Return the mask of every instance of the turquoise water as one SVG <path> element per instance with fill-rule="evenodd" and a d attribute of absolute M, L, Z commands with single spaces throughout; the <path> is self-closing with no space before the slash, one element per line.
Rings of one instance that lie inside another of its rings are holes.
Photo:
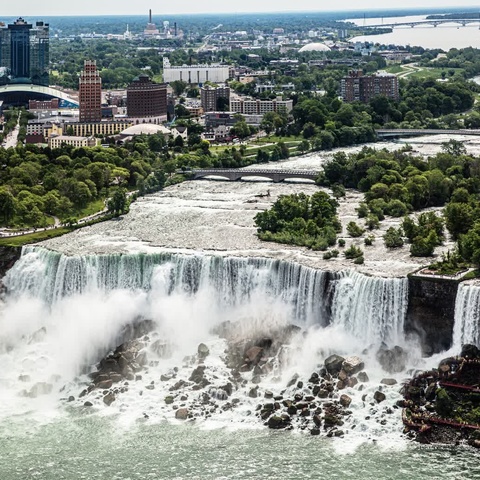
<path fill-rule="evenodd" d="M 399 438 L 399 447 L 386 449 L 376 444 L 363 444 L 352 453 L 341 453 L 348 445 L 348 438 L 333 440 L 296 432 L 272 432 L 265 429 L 247 430 L 233 430 L 223 429 L 205 430 L 194 424 L 173 425 L 165 422 L 157 425 L 139 424 L 123 429 L 116 420 L 106 417 L 74 414 L 43 426 L 3 424 L 0 430 L 2 440 L 0 446 L 0 478 L 4 480 L 31 479 L 54 480 L 66 479 L 105 480 L 150 479 L 325 479 L 448 479 L 463 480 L 480 478 L 480 464 L 477 452 L 465 448 L 427 447 L 416 444 L 405 444 Z"/>

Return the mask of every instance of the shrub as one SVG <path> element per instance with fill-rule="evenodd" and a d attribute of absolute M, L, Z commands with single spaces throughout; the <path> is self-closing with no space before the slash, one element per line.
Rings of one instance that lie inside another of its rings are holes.
<path fill-rule="evenodd" d="M 322 251 L 328 250 L 327 249 L 329 245 L 328 242 L 325 238 L 321 237 L 314 242 L 311 248 L 315 251 L 321 250 Z"/>
<path fill-rule="evenodd" d="M 345 239 L 340 238 L 339 240 L 338 238 L 338 243 L 339 247 L 345 247 L 346 242 Z"/>
<path fill-rule="evenodd" d="M 323 255 L 323 259 L 326 260 L 328 260 L 332 258 L 333 256 L 331 252 L 325 252 Z"/>
<path fill-rule="evenodd" d="M 393 199 L 386 205 L 385 212 L 386 213 L 391 216 L 396 217 L 400 217 L 406 215 L 408 211 L 407 206 L 401 201 L 397 199 Z"/>
<path fill-rule="evenodd" d="M 386 248 L 398 248 L 403 246 L 404 244 L 403 236 L 403 232 L 401 228 L 397 229 L 391 226 L 387 231 L 383 237 Z"/>
<path fill-rule="evenodd" d="M 354 259 L 363 256 L 363 254 L 362 250 L 354 245 L 352 245 L 346 250 L 345 250 L 344 254 L 347 259 Z"/>
<path fill-rule="evenodd" d="M 356 208 L 357 213 L 359 218 L 363 218 L 367 217 L 369 213 L 369 210 L 368 206 L 365 202 L 361 202 L 358 208 Z"/>
<path fill-rule="evenodd" d="M 370 214 L 367 218 L 366 221 L 366 225 L 369 230 L 373 230 L 379 228 L 380 224 L 379 218 L 375 215 L 374 214 Z"/>
<path fill-rule="evenodd" d="M 347 226 L 347 230 L 348 234 L 352 237 L 360 237 L 365 231 L 365 229 L 363 229 L 354 222 L 352 221 L 353 222 L 349 222 Z"/>
<path fill-rule="evenodd" d="M 356 264 L 364 264 L 364 258 L 362 254 L 361 256 L 359 256 L 355 258 L 353 263 Z"/>
<path fill-rule="evenodd" d="M 339 184 L 336 184 L 331 187 L 332 193 L 332 195 L 336 198 L 345 197 L 346 193 L 345 188 L 343 185 Z"/>
<path fill-rule="evenodd" d="M 339 251 L 335 249 L 334 249 L 332 250 L 331 251 L 332 257 L 336 258 L 337 256 L 338 258 L 339 252 Z"/>
<path fill-rule="evenodd" d="M 422 257 L 427 257 L 432 255 L 434 251 L 435 247 L 438 243 L 438 237 L 434 231 L 430 231 L 427 237 L 416 237 L 413 241 L 410 250 L 411 256 Z"/>
<path fill-rule="evenodd" d="M 375 240 L 375 237 L 372 235 L 368 235 L 364 240 L 364 244 L 367 246 L 372 246 Z"/>

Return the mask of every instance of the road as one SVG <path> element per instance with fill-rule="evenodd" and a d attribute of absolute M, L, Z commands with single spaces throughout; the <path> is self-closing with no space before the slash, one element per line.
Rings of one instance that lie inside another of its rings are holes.
<path fill-rule="evenodd" d="M 2 145 L 7 149 L 11 147 L 16 147 L 17 144 L 19 131 L 20 127 L 19 123 L 20 115 L 19 115 L 16 126 L 15 127 L 7 136 Z"/>

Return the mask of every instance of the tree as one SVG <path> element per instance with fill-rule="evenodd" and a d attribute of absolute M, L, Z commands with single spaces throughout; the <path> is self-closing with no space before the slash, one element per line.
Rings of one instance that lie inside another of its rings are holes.
<path fill-rule="evenodd" d="M 442 148 L 443 152 L 456 156 L 465 155 L 467 152 L 466 148 L 463 143 L 463 142 L 453 139 L 452 139 L 447 142 L 442 143 Z"/>
<path fill-rule="evenodd" d="M 461 203 L 455 203 L 451 202 L 445 207 L 444 214 L 446 221 L 446 225 L 448 230 L 455 240 L 461 234 L 467 233 L 473 224 L 474 220 L 473 209 L 469 204 Z"/>
<path fill-rule="evenodd" d="M 297 149 L 297 150 L 303 154 L 308 151 L 310 147 L 310 143 L 308 140 L 304 139 L 298 144 Z"/>
<path fill-rule="evenodd" d="M 4 223 L 7 223 L 14 218 L 16 207 L 16 201 L 12 193 L 8 189 L 4 188 L 0 188 L 0 214 L 3 218 Z"/>
<path fill-rule="evenodd" d="M 476 222 L 470 230 L 465 235 L 461 235 L 458 243 L 459 251 L 460 255 L 466 260 L 474 263 L 478 268 L 480 265 L 480 222 Z"/>
<path fill-rule="evenodd" d="M 184 81 L 181 80 L 171 81 L 170 84 L 171 88 L 173 89 L 174 93 L 177 97 L 181 96 L 187 87 L 189 85 Z"/>
<path fill-rule="evenodd" d="M 126 190 L 123 188 L 118 188 L 115 192 L 111 199 L 108 202 L 108 211 L 115 214 L 115 215 L 119 215 L 125 212 L 127 204 Z"/>

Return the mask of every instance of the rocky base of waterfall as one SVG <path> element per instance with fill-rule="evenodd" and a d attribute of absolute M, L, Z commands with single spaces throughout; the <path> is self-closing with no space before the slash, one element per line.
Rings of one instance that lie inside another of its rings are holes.
<path fill-rule="evenodd" d="M 87 408 L 116 408 L 125 412 L 131 403 L 144 404 L 141 417 L 144 421 L 151 418 L 173 418 L 183 421 L 199 421 L 207 419 L 248 422 L 254 425 L 260 423 L 270 429 L 301 430 L 311 434 L 332 437 L 343 437 L 354 430 L 365 431 L 372 425 L 379 431 L 389 424 L 393 429 L 400 422 L 400 408 L 394 403 L 399 396 L 397 380 L 388 376 L 374 382 L 370 380 L 363 360 L 357 356 L 329 355 L 316 370 L 307 375 L 294 374 L 286 380 L 281 374 L 297 351 L 298 342 L 305 333 L 299 327 L 291 326 L 260 331 L 246 335 L 238 325 L 225 322 L 214 331 L 219 337 L 217 343 L 197 345 L 196 352 L 175 365 L 169 361 L 176 347 L 158 338 L 158 332 L 146 332 L 149 323 L 137 338 L 132 338 L 132 332 L 127 335 L 128 339 L 104 357 L 88 375 L 89 382 L 77 397 L 71 396 L 68 400 Z M 399 346 L 392 349 L 381 348 L 377 353 L 377 359 L 386 370 L 396 374 L 407 356 Z"/>
<path fill-rule="evenodd" d="M 438 368 L 417 374 L 412 380 L 403 387 L 404 400 L 398 403 L 403 407 L 402 417 L 407 436 L 419 442 L 429 444 L 437 443 L 458 445 L 467 444 L 480 449 L 480 349 L 473 345 L 464 345 L 459 356 L 446 358 L 439 363 Z"/>

